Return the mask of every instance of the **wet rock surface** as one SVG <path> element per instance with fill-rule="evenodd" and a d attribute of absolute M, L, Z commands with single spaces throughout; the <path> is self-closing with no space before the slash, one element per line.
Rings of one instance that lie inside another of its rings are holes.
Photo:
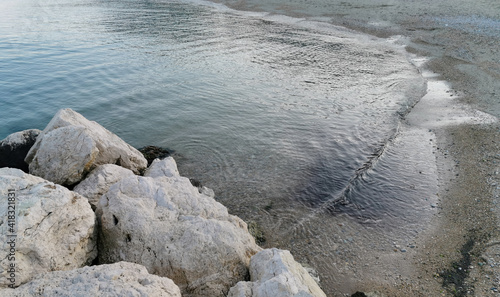
<path fill-rule="evenodd" d="M 29 171 L 28 165 L 24 160 L 28 152 L 34 144 L 38 136 L 42 131 L 37 129 L 28 130 L 17 132 L 10 135 L 4 139 L 0 141 L 0 167 L 7 167 L 20 169 L 25 172 Z"/>
<path fill-rule="evenodd" d="M 148 162 L 148 166 L 150 166 L 152 162 L 156 159 L 163 159 L 170 156 L 171 152 L 168 150 L 164 148 L 156 146 L 147 146 L 139 149 L 139 150 L 144 156 Z"/>

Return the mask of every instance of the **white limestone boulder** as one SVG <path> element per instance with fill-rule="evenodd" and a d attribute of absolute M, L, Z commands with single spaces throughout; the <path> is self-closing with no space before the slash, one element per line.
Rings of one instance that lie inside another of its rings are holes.
<path fill-rule="evenodd" d="M 30 282 L 15 289 L 6 289 L 0 290 L 0 296 L 9 297 L 23 297 L 40 296 L 63 297 L 86 297 L 90 296 L 95 297 L 101 296 L 112 297 L 135 296 L 160 297 L 181 297 L 180 291 L 173 281 L 167 278 L 149 274 L 145 267 L 137 264 L 125 262 L 121 262 L 113 264 L 85 267 L 69 271 L 59 271 L 47 273 L 39 276 Z"/>
<path fill-rule="evenodd" d="M 97 167 L 89 173 L 87 177 L 76 186 L 73 191 L 78 193 L 87 198 L 93 209 L 95 209 L 102 195 L 106 193 L 113 184 L 126 177 L 134 175 L 132 171 L 123 167 L 112 164 L 105 164 Z"/>
<path fill-rule="evenodd" d="M 78 182 L 89 172 L 99 165 L 106 164 L 115 164 L 129 169 L 138 174 L 147 167 L 147 161 L 139 151 L 126 143 L 116 135 L 95 122 L 88 120 L 78 113 L 70 109 L 62 109 L 57 113 L 38 137 L 35 143 L 28 153 L 25 160 L 29 165 L 29 172 L 33 174 L 62 185 L 72 185 Z"/>
<path fill-rule="evenodd" d="M 145 170 L 144 176 L 151 177 L 160 177 L 164 176 L 171 177 L 176 177 L 180 176 L 175 160 L 171 156 L 163 159 L 155 159 L 146 171 Z M 205 186 L 197 187 L 199 192 L 204 195 L 214 198 L 215 194 L 213 190 Z"/>
<path fill-rule="evenodd" d="M 29 171 L 28 164 L 26 164 L 24 160 L 28 152 L 34 144 L 38 136 L 42 131 L 37 129 L 31 129 L 14 133 L 9 135 L 4 139 L 0 141 L 0 167 L 4 167 L 17 168 L 22 170 L 25 172 Z"/>
<path fill-rule="evenodd" d="M 69 270 L 90 264 L 97 257 L 95 216 L 86 198 L 63 187 L 37 177 L 25 173 L 18 169 L 0 168 L 0 287 L 15 286 L 25 283 L 37 275 L 56 270 Z"/>
<path fill-rule="evenodd" d="M 260 250 L 247 230 L 246 224 L 239 218 L 228 214 L 227 209 L 210 197 L 200 194 L 187 178 L 178 176 L 148 177 L 130 176 L 113 185 L 101 199 L 97 209 L 97 214 L 101 223 L 99 249 L 99 263 L 111 263 L 119 261 L 128 261 L 144 265 L 150 273 L 171 278 L 180 288 L 184 296 L 226 296 L 228 289 L 247 277 L 250 257 Z"/>
<path fill-rule="evenodd" d="M 289 251 L 274 248 L 270 249 L 266 249 L 253 256 L 250 263 L 250 268 L 251 282 L 240 282 L 235 286 L 231 288 L 227 297 L 266 297 L 270 296 L 277 297 L 319 297 L 326 296 L 314 280 L 308 273 L 305 268 L 295 261 Z"/>
<path fill-rule="evenodd" d="M 153 160 L 153 161 L 147 170 L 145 171 L 144 176 L 156 178 L 154 177 L 176 177 L 180 176 L 175 160 L 171 157 L 168 157 L 164 159 L 157 159 Z"/>

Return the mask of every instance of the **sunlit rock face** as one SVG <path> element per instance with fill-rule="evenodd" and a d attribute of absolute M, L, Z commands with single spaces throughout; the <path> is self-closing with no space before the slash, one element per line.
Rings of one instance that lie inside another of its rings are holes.
<path fill-rule="evenodd" d="M 200 193 L 197 188 L 191 185 L 189 179 L 175 174 L 177 170 L 174 163 L 166 158 L 164 166 L 149 171 L 154 177 L 129 176 L 116 183 L 102 197 L 97 207 L 97 214 L 101 224 L 100 228 L 99 259 L 100 263 L 111 263 L 119 261 L 126 261 L 143 264 L 152 274 L 169 277 L 180 287 L 184 296 L 226 296 L 229 288 L 248 277 L 248 266 L 251 256 L 261 250 L 248 232 L 246 223 L 237 217 L 229 214 L 224 206 L 210 197 Z M 169 176 L 159 174 L 159 168 L 171 168 L 165 171 Z"/>
<path fill-rule="evenodd" d="M 97 255 L 95 221 L 95 215 L 86 198 L 61 186 L 32 175 L 25 173 L 18 169 L 0 168 L 0 197 L 6 197 L 0 205 L 0 235 L 3 239 L 0 251 L 0 287 L 15 286 L 28 282 L 37 275 L 58 270 L 70 270 L 91 264 Z M 9 270 L 15 264 L 15 276 L 11 277 Z"/>
<path fill-rule="evenodd" d="M 25 160 L 29 165 L 29 172 L 33 174 L 62 185 L 72 185 L 78 182 L 97 166 L 104 164 L 116 164 L 129 169 L 138 174 L 147 167 L 147 161 L 141 153 L 114 134 L 95 122 L 88 120 L 78 113 L 70 109 L 62 109 L 57 113 L 38 137 L 34 145 L 28 153 Z"/>
<path fill-rule="evenodd" d="M 163 297 L 181 297 L 180 289 L 170 279 L 149 274 L 147 270 L 142 266 L 137 264 L 125 262 L 118 262 L 120 263 L 87 267 L 68 271 L 59 271 L 47 273 L 40 275 L 32 281 L 13 290 L 9 289 L 0 290 L 0 295 L 6 297 L 29 297 L 39 295 L 42 291 L 44 296 L 56 296 L 63 297 L 86 296 L 102 296 L 111 297 L 134 296 Z"/>

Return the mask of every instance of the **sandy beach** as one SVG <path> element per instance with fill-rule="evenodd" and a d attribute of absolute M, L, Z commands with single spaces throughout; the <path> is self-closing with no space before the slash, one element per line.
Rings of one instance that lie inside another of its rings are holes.
<path fill-rule="evenodd" d="M 484 124 L 465 124 L 445 126 L 435 130 L 437 138 L 436 153 L 440 182 L 440 213 L 434 218 L 433 229 L 421 238 L 423 245 L 411 263 L 416 269 L 418 274 L 395 286 L 394 291 L 381 289 L 391 296 L 437 296 L 438 291 L 442 296 L 498 296 L 500 270 L 497 244 L 499 240 L 498 224 L 499 210 L 497 206 L 499 199 L 499 127 L 498 123 Z M 394 12 L 388 21 L 399 25 L 396 32 L 351 21 L 343 24 L 380 36 L 387 36 L 395 33 L 410 36 L 411 42 L 408 51 L 433 58 L 428 67 L 451 85 L 452 89 L 460 94 L 458 101 L 490 114 L 498 118 L 500 109 L 498 99 L 500 87 L 498 41 L 500 30 L 498 19 L 499 10 L 485 3 L 472 7 L 463 1 L 451 1 L 446 8 L 428 3 L 420 7 L 408 7 Z M 386 16 L 381 21 L 388 20 Z"/>

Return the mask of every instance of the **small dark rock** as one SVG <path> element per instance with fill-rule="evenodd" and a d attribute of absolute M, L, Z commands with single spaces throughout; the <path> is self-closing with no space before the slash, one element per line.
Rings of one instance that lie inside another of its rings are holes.
<path fill-rule="evenodd" d="M 170 151 L 167 150 L 163 148 L 155 146 L 147 146 L 145 147 L 139 149 L 139 150 L 144 156 L 148 162 L 148 167 L 152 163 L 154 159 L 158 158 L 159 159 L 163 159 L 171 155 Z"/>
<path fill-rule="evenodd" d="M 201 188 L 202 188 L 202 185 L 200 181 L 192 178 L 189 179 L 191 183 L 194 187 Z"/>
<path fill-rule="evenodd" d="M 359 291 L 351 295 L 351 297 L 367 297 L 367 295 L 365 293 L 361 292 L 359 292 Z"/>
<path fill-rule="evenodd" d="M 32 129 L 15 133 L 10 135 L 6 138 L 0 141 L 0 167 L 7 167 L 20 169 L 27 173 L 29 172 L 29 168 L 27 162 L 26 164 L 24 160 L 28 152 L 35 143 L 37 138 L 41 131 L 37 129 Z"/>

